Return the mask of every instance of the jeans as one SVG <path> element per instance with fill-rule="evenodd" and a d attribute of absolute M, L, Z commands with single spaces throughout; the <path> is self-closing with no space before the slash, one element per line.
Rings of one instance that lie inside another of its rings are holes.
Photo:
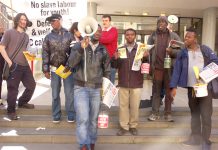
<path fill-rule="evenodd" d="M 78 141 L 79 144 L 82 145 L 87 144 L 85 145 L 93 144 L 96 142 L 97 138 L 97 120 L 99 112 L 100 106 L 100 90 L 99 88 L 97 89 L 87 87 L 75 86 L 74 89 L 74 96 L 75 102 L 74 104 L 76 112 L 76 121 L 77 125 L 76 129 L 76 133 Z"/>
<path fill-rule="evenodd" d="M 60 120 L 61 116 L 61 106 L 60 95 L 61 85 L 62 87 L 61 80 L 63 79 L 56 74 L 57 73 L 51 72 L 51 79 L 52 97 L 52 112 L 53 120 Z M 73 89 L 74 85 L 73 74 L 71 74 L 68 78 L 64 79 L 63 80 L 64 87 L 65 99 L 65 108 L 67 113 L 68 119 L 69 120 L 74 120 L 75 118 L 74 101 L 74 93 Z"/>
<path fill-rule="evenodd" d="M 116 73 L 116 68 L 111 68 L 111 71 L 110 80 L 114 85 L 115 81 Z"/>

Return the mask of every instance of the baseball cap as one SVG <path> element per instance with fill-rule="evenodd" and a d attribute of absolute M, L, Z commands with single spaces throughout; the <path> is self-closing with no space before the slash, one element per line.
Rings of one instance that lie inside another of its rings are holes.
<path fill-rule="evenodd" d="M 47 17 L 45 21 L 52 22 L 50 21 L 59 20 L 63 17 L 59 14 L 53 14 L 49 17 Z"/>

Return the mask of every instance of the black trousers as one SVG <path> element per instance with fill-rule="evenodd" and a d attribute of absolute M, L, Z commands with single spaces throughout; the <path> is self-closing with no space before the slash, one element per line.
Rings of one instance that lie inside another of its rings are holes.
<path fill-rule="evenodd" d="M 161 97 L 160 97 L 162 90 L 165 90 L 165 103 L 164 114 L 166 115 L 171 114 L 171 104 L 173 100 L 172 96 L 170 94 L 170 89 L 169 85 L 170 81 L 170 75 L 167 69 L 161 70 L 155 69 L 154 72 L 153 84 L 152 91 L 152 112 L 156 114 L 159 113 L 159 112 Z"/>
<path fill-rule="evenodd" d="M 195 97 L 193 93 L 193 88 L 188 88 L 188 92 L 189 106 L 191 113 L 191 135 L 194 136 L 198 137 L 198 136 L 202 137 L 202 140 L 207 141 L 209 140 L 211 133 L 211 119 L 213 110 L 212 103 L 212 97 L 211 92 L 212 91 L 208 90 L 208 96 L 199 98 Z"/>
<path fill-rule="evenodd" d="M 18 105 L 22 105 L 29 102 L 31 99 L 35 89 L 36 85 L 36 83 L 34 79 L 31 71 L 29 66 L 23 66 L 17 65 L 16 69 L 12 72 L 11 73 L 9 78 L 7 81 L 7 88 L 8 92 L 7 97 L 8 108 L 7 109 L 8 113 L 12 113 L 15 112 L 16 102 L 18 94 L 18 90 L 20 82 L 24 85 L 25 89 L 21 96 L 19 97 L 18 101 Z"/>
<path fill-rule="evenodd" d="M 0 98 L 1 100 L 1 96 L 2 92 L 1 94 L 2 90 L 2 77 L 4 65 L 5 62 L 4 59 L 0 53 Z"/>

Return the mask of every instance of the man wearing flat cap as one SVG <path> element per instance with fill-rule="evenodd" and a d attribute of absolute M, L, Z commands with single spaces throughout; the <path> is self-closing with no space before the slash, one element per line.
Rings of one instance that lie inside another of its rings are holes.
<path fill-rule="evenodd" d="M 63 17 L 59 14 L 52 14 L 51 16 L 46 18 L 46 21 L 51 22 L 57 20 L 61 20 L 62 18 Z"/>
<path fill-rule="evenodd" d="M 61 120 L 61 103 L 60 98 L 61 82 L 62 78 L 55 73 L 55 70 L 61 65 L 65 66 L 69 55 L 70 53 L 70 44 L 72 40 L 72 36 L 70 32 L 66 29 L 62 27 L 61 21 L 62 17 L 60 14 L 52 14 L 51 16 L 46 18 L 46 21 L 50 22 L 53 29 L 52 30 L 45 38 L 43 42 L 42 49 L 42 58 L 43 62 L 42 66 L 42 70 L 44 74 L 47 79 L 51 79 L 52 97 L 52 112 L 53 122 L 58 124 Z M 64 86 L 65 100 L 65 107 L 67 114 L 67 121 L 70 122 L 74 122 L 75 117 L 73 97 L 73 89 L 74 85 L 73 80 L 73 76 L 72 74 L 65 79 L 63 79 Z"/>
<path fill-rule="evenodd" d="M 172 122 L 174 121 L 171 114 L 171 104 L 173 100 L 172 96 L 170 94 L 170 89 L 169 84 L 171 76 L 172 66 L 173 68 L 173 61 L 169 67 L 164 67 L 164 63 L 166 56 L 168 60 L 172 59 L 171 60 L 175 59 L 180 48 L 178 48 L 168 47 L 171 40 L 174 40 L 181 41 L 180 37 L 175 33 L 168 30 L 167 25 L 168 25 L 168 21 L 166 16 L 160 16 L 157 20 L 157 27 L 156 31 L 153 32 L 148 39 L 147 44 L 152 45 L 154 44 L 154 46 L 150 51 L 151 68 L 153 84 L 152 89 L 152 113 L 148 118 L 149 121 L 154 121 L 159 119 L 160 118 L 159 107 L 160 109 L 161 98 L 160 96 L 163 89 L 165 92 L 165 100 L 164 119 L 167 121 Z"/>

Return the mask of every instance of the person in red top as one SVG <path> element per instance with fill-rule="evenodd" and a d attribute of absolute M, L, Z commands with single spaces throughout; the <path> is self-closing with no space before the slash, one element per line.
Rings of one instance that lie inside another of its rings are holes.
<path fill-rule="evenodd" d="M 111 16 L 107 15 L 103 15 L 102 18 L 103 26 L 102 31 L 102 35 L 99 41 L 99 42 L 105 46 L 109 54 L 110 58 L 112 58 L 114 54 L 117 49 L 118 32 L 116 28 L 111 26 Z M 112 83 L 116 83 L 115 82 L 116 69 L 115 68 L 111 68 L 111 74 L 110 79 Z"/>

